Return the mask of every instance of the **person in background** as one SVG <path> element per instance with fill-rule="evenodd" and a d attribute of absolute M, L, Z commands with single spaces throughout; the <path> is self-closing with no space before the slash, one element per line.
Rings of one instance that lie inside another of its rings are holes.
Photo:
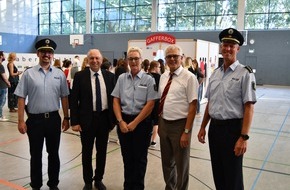
<path fill-rule="evenodd" d="M 158 115 L 159 99 L 156 99 L 155 102 L 155 104 L 152 112 L 151 115 L 153 127 L 151 142 L 150 146 L 151 148 L 155 148 L 156 146 L 156 139 L 158 135 Z M 157 91 L 158 91 L 160 76 L 160 63 L 157 61 L 151 61 L 150 64 L 149 69 L 149 73 L 154 77 L 157 89 Z"/>
<path fill-rule="evenodd" d="M 200 103 L 202 99 L 203 85 L 204 74 L 203 74 L 198 66 L 198 63 L 196 59 L 193 59 L 192 62 L 191 66 L 187 69 L 191 72 L 196 76 L 199 83 L 198 92 L 197 109 L 197 113 L 196 117 L 200 117 L 201 116 L 200 113 Z"/>
<path fill-rule="evenodd" d="M 186 69 L 190 69 L 188 68 L 192 67 L 192 61 L 191 57 L 186 57 L 184 63 L 183 67 Z"/>
<path fill-rule="evenodd" d="M 17 96 L 13 94 L 18 84 L 19 80 L 19 75 L 23 74 L 22 73 L 20 70 L 19 72 L 17 68 L 14 63 L 14 62 L 16 59 L 16 53 L 13 52 L 8 55 L 8 61 L 7 68 L 9 73 L 9 77 L 8 79 L 12 87 L 8 88 L 8 104 L 9 112 L 17 112 Z"/>
<path fill-rule="evenodd" d="M 111 71 L 113 73 L 115 73 L 115 71 L 117 64 L 118 60 L 117 59 L 113 59 L 113 65 Z"/>
<path fill-rule="evenodd" d="M 63 70 L 66 77 L 66 79 L 68 86 L 70 94 L 68 95 L 69 107 L 70 109 L 70 105 L 71 99 L 70 101 L 71 93 L 71 85 L 72 87 L 71 80 L 70 71 L 72 63 L 70 60 L 64 60 L 63 63 Z"/>
<path fill-rule="evenodd" d="M 86 56 L 83 60 L 81 70 L 88 69 L 90 68 L 90 66 L 88 62 L 88 58 Z"/>
<path fill-rule="evenodd" d="M 101 64 L 101 69 L 105 69 L 104 70 L 110 71 L 111 67 L 111 63 L 108 61 L 104 62 Z"/>
<path fill-rule="evenodd" d="M 42 161 L 43 145 L 45 140 L 46 149 L 48 156 L 48 180 L 47 184 L 50 190 L 58 190 L 60 166 L 59 150 L 61 134 L 61 128 L 65 131 L 69 128 L 68 99 L 69 91 L 64 73 L 60 69 L 50 66 L 54 56 L 54 52 L 57 46 L 53 40 L 47 38 L 37 41 L 35 46 L 39 60 L 39 64 L 25 71 L 14 93 L 18 96 L 18 129 L 21 134 L 27 133 L 29 141 L 31 159 L 30 160 L 30 177 L 31 181 L 30 185 L 33 190 L 40 190 L 43 184 L 42 165 Z M 61 118 L 59 113 L 60 105 L 60 100 L 64 117 L 61 126 Z M 24 112 L 26 111 L 28 118 L 25 123 L 24 116 Z M 28 96 L 27 108 L 25 105 L 25 101 Z"/>
<path fill-rule="evenodd" d="M 53 66 L 57 68 L 62 70 L 61 65 L 61 61 L 59 59 L 55 59 L 54 62 Z"/>
<path fill-rule="evenodd" d="M 72 61 L 71 74 L 71 78 L 73 81 L 76 72 L 80 71 L 81 70 L 80 59 L 80 58 L 77 54 L 74 58 L 73 63 Z"/>
<path fill-rule="evenodd" d="M 119 59 L 117 63 L 117 67 L 115 69 L 115 76 L 116 82 L 117 80 L 120 75 L 129 71 L 128 65 L 127 61 L 121 58 L 122 59 Z"/>
<path fill-rule="evenodd" d="M 127 54 L 127 58 L 131 71 L 123 74 L 119 76 L 117 83 L 112 93 L 113 98 L 113 108 L 118 123 L 117 132 L 120 143 L 124 166 L 124 185 L 123 183 L 124 190 L 143 190 L 145 186 L 144 182 L 147 165 L 148 148 L 151 140 L 152 124 L 151 114 L 155 101 L 157 98 L 157 88 L 153 77 L 142 70 L 141 69 L 142 58 L 141 49 L 137 47 L 129 47 Z"/>
<path fill-rule="evenodd" d="M 148 59 L 144 59 L 144 61 L 142 63 L 141 67 L 143 70 L 144 71 L 147 73 L 148 73 L 148 70 L 150 65 L 150 61 Z"/>
<path fill-rule="evenodd" d="M 114 127 L 116 122 L 113 111 L 112 98 L 111 93 L 115 84 L 114 74 L 100 68 L 102 63 L 103 58 L 101 52 L 97 49 L 91 49 L 87 54 L 88 62 L 91 68 L 76 73 L 72 90 L 71 97 L 70 111 L 71 113 L 71 122 L 72 130 L 79 132 L 81 136 L 82 152 L 83 179 L 85 183 L 83 190 L 92 190 L 92 183 L 94 180 L 94 186 L 99 190 L 105 190 L 106 186 L 102 182 L 105 169 L 107 150 L 107 146 L 109 133 Z M 93 175 L 92 159 L 93 147 L 95 146 L 96 150 L 96 168 Z"/>
<path fill-rule="evenodd" d="M 164 180 L 166 184 L 165 190 L 187 190 L 189 182 L 189 167 L 191 136 L 191 132 L 196 112 L 198 83 L 196 77 L 186 69 L 182 67 L 182 49 L 176 45 L 169 45 L 165 51 L 165 57 L 169 70 L 161 75 L 158 92 L 160 99 L 158 112 L 159 118 L 158 132 L 160 139 L 160 145 L 162 165 Z"/>
<path fill-rule="evenodd" d="M 75 57 L 74 55 L 74 61 L 73 59 L 72 66 L 74 67 L 78 67 L 79 69 L 77 70 L 80 70 L 81 65 L 80 62 L 80 58 L 77 54 Z"/>
<path fill-rule="evenodd" d="M 158 59 L 158 61 L 160 64 L 160 72 L 162 75 L 165 71 L 165 64 L 163 59 Z"/>
<path fill-rule="evenodd" d="M 221 42 L 221 53 L 223 57 L 224 63 L 213 72 L 209 80 L 206 96 L 208 100 L 200 129 L 197 137 L 200 143 L 205 143 L 206 127 L 210 120 L 208 136 L 212 168 L 215 186 L 217 190 L 244 190 L 243 179 L 243 156 L 247 149 L 247 144 L 248 136 L 253 116 L 254 109 L 254 105 L 257 101 L 256 96 L 256 83 L 254 74 L 252 70 L 249 66 L 245 66 L 239 63 L 237 59 L 237 55 L 244 41 L 242 34 L 234 28 L 227 28 L 218 35 Z"/>
<path fill-rule="evenodd" d="M 0 121 L 4 122 L 9 120 L 3 115 L 3 108 L 6 102 L 6 98 L 7 90 L 8 87 L 11 87 L 11 85 L 8 79 L 6 73 L 5 75 L 5 70 L 3 65 L 2 64 L 4 60 L 5 62 L 5 56 L 3 51 L 0 51 Z"/>

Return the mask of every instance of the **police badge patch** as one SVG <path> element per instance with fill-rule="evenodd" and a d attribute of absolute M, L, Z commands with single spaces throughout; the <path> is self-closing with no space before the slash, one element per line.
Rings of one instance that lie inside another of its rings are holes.
<path fill-rule="evenodd" d="M 157 86 L 158 85 L 154 84 L 154 90 L 157 91 L 158 89 L 157 90 Z"/>
<path fill-rule="evenodd" d="M 252 85 L 252 89 L 255 90 L 256 90 L 256 84 L 253 80 Z"/>

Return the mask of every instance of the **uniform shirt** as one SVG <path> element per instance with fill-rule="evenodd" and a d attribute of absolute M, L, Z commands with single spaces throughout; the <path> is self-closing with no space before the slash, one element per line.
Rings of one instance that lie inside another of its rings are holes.
<path fill-rule="evenodd" d="M 249 72 L 245 67 L 245 66 L 236 61 L 225 71 L 223 66 L 216 69 L 211 76 L 209 80 L 209 83 L 205 97 L 207 97 L 209 101 L 209 114 L 211 118 L 223 120 L 228 119 L 232 119 L 243 118 L 244 108 L 244 103 L 251 102 L 255 103 L 256 101 L 255 84 L 256 86 L 255 78 L 254 74 Z"/>
<path fill-rule="evenodd" d="M 69 95 L 69 90 L 67 85 L 66 78 L 62 70 L 54 67 L 49 68 L 48 72 L 46 72 L 42 69 L 40 65 L 38 65 L 26 70 L 23 74 L 14 94 L 20 97 L 24 98 L 28 97 L 28 105 L 27 103 L 29 113 L 35 114 L 55 111 L 60 109 L 60 98 L 64 97 Z"/>
<path fill-rule="evenodd" d="M 122 113 L 124 113 L 130 115 L 138 115 L 143 108 L 147 101 L 157 99 L 157 94 L 155 82 L 154 78 L 150 75 L 144 72 L 145 71 L 141 71 L 133 78 L 131 73 L 129 72 L 121 74 L 118 79 L 115 87 L 111 95 L 115 97 L 120 98 L 121 104 Z"/>
<path fill-rule="evenodd" d="M 104 79 L 100 68 L 98 72 L 98 76 L 100 83 L 102 104 L 102 110 L 108 109 L 108 103 L 107 98 L 106 87 Z M 90 69 L 91 83 L 92 87 L 93 105 L 93 110 L 96 111 L 96 79 L 95 72 Z"/>
<path fill-rule="evenodd" d="M 162 114 L 162 118 L 169 120 L 175 120 L 182 119 L 186 118 L 188 114 L 189 104 L 198 97 L 198 82 L 195 75 L 187 70 L 181 66 L 176 70 L 175 70 L 169 90 L 165 100 Z M 159 89 L 158 93 L 160 99 L 168 80 L 170 76 L 168 71 L 167 71 L 161 75 L 159 85 Z"/>

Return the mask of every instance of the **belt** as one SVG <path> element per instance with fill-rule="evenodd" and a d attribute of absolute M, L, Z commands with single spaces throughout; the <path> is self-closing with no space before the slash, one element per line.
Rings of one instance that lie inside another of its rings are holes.
<path fill-rule="evenodd" d="M 29 118 L 36 119 L 50 119 L 48 118 L 54 117 L 59 115 L 58 111 L 54 111 L 52 112 L 48 112 L 44 113 L 34 114 L 29 113 L 28 116 Z"/>
<path fill-rule="evenodd" d="M 220 120 L 212 118 L 211 119 L 211 124 L 221 126 L 226 126 L 236 124 L 241 124 L 243 119 L 241 118 L 232 119 Z"/>
<path fill-rule="evenodd" d="M 175 120 L 167 120 L 162 117 L 161 118 L 167 123 L 173 123 L 178 122 L 184 120 L 186 120 L 186 118 L 183 118 Z"/>

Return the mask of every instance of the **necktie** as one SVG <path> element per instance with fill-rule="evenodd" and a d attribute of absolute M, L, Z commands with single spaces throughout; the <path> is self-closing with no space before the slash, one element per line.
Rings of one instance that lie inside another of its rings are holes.
<path fill-rule="evenodd" d="M 174 74 L 175 73 L 170 73 L 170 77 L 165 87 L 160 100 L 158 111 L 158 115 L 160 116 L 163 111 L 163 108 L 165 100 L 171 84 L 172 82 L 172 78 Z"/>
<path fill-rule="evenodd" d="M 101 93 L 100 82 L 98 78 L 99 73 L 98 75 L 98 73 L 95 73 L 96 81 L 95 79 L 96 91 L 96 110 L 97 112 L 101 112 L 102 110 L 102 106 Z"/>

